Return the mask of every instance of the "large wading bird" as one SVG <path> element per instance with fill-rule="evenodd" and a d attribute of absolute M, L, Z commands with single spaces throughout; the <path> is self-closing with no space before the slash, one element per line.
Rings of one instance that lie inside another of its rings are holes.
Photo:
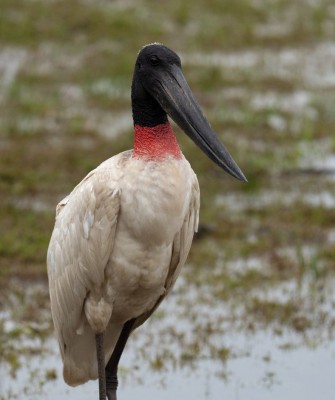
<path fill-rule="evenodd" d="M 107 160 L 87 175 L 57 207 L 55 225 L 49 245 L 47 260 L 52 316 L 64 365 L 63 373 L 65 382 L 72 386 L 80 385 L 91 379 L 99 379 L 99 400 L 116 400 L 118 363 L 130 333 L 145 322 L 171 290 L 188 255 L 194 233 L 197 229 L 200 197 L 198 181 L 190 165 L 181 152 L 167 117 L 170 116 L 210 159 L 227 172 L 239 180 L 246 181 L 245 177 L 205 118 L 182 73 L 180 57 L 162 44 L 150 44 L 141 49 L 137 57 L 133 78 L 131 95 L 134 126 L 134 149 L 119 154 Z"/>

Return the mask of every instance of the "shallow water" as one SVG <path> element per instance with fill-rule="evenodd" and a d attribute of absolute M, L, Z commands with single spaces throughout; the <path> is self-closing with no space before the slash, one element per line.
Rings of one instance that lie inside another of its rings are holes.
<path fill-rule="evenodd" d="M 333 373 L 335 358 L 335 342 L 333 338 L 333 322 L 335 300 L 331 282 L 323 288 L 321 304 L 316 310 L 309 282 L 300 283 L 292 281 L 254 294 L 265 300 L 284 303 L 300 295 L 311 316 L 312 326 L 303 334 L 279 325 L 248 328 L 250 322 L 242 307 L 231 300 L 227 302 L 216 300 L 206 287 L 195 289 L 182 278 L 178 282 L 175 292 L 164 303 L 156 315 L 130 337 L 120 364 L 120 377 L 119 398 L 125 400 L 144 397 L 148 399 L 167 399 L 172 397 L 217 400 L 224 398 L 254 400 L 291 398 L 313 400 L 319 392 L 325 400 L 332 399 L 335 386 Z M 10 377 L 8 364 L 1 364 L 0 370 L 1 378 L 0 399 L 20 399 L 23 395 L 26 400 L 51 399 L 91 399 L 97 395 L 97 382 L 91 382 L 76 388 L 70 388 L 62 381 L 62 365 L 55 337 L 44 340 L 23 337 L 20 344 L 30 349 L 30 353 L 20 357 L 21 367 Z M 3 313 L 1 317 L 7 331 L 14 331 L 21 324 L 11 320 L 9 313 Z M 244 263 L 244 267 L 252 270 L 260 265 L 254 260 Z M 215 359 L 215 353 L 229 350 L 229 358 Z M 317 313 L 324 313 L 328 315 L 322 325 L 318 326 Z M 233 273 L 239 270 L 235 263 L 229 267 Z M 200 346 L 194 353 L 189 350 Z M 251 300 L 247 295 L 246 302 Z"/>
<path fill-rule="evenodd" d="M 136 398 L 157 399 L 185 398 L 219 400 L 223 398 L 241 400 L 258 400 L 267 399 L 280 400 L 287 398 L 314 400 L 322 393 L 322 400 L 333 400 L 335 385 L 333 374 L 335 359 L 335 342 L 326 343 L 316 348 L 305 346 L 296 349 L 284 350 L 277 347 L 276 341 L 271 333 L 263 332 L 254 335 L 246 336 L 239 334 L 227 335 L 226 341 L 234 342 L 234 346 L 239 345 L 241 354 L 222 364 L 214 363 L 210 360 L 200 362 L 195 370 L 177 368 L 158 373 L 141 367 L 134 373 L 121 374 L 119 393 L 120 399 L 127 400 Z M 51 355 L 42 357 L 29 357 L 29 368 L 22 368 L 15 379 L 2 378 L 0 394 L 7 399 L 19 399 L 36 400 L 46 398 L 53 400 L 60 398 L 78 400 L 97 398 L 97 382 L 91 382 L 76 388 L 70 388 L 61 379 L 61 365 L 55 340 L 51 340 L 46 343 Z M 125 353 L 121 363 L 122 368 L 131 369 L 131 342 L 129 348 Z M 45 369 L 52 367 L 56 370 L 58 379 L 45 381 Z M 2 366 L 0 371 L 3 378 L 6 371 Z"/>

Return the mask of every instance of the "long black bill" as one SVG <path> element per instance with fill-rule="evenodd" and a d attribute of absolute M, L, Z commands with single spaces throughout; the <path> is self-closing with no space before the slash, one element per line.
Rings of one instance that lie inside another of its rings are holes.
<path fill-rule="evenodd" d="M 186 81 L 180 68 L 176 65 L 172 65 L 169 69 L 164 71 L 156 83 L 159 85 L 151 87 L 151 92 L 164 110 L 183 130 L 209 158 L 231 175 L 242 181 L 248 181 L 243 173 L 219 139 L 206 118 L 203 114 Z"/>

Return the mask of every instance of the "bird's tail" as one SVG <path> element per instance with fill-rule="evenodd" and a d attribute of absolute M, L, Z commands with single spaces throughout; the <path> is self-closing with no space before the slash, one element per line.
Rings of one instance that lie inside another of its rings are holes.
<path fill-rule="evenodd" d="M 95 334 L 88 325 L 79 335 L 76 334 L 71 343 L 66 346 L 65 348 L 63 360 L 64 363 L 63 372 L 64 381 L 71 386 L 76 386 L 84 383 L 90 380 L 94 380 L 98 378 Z M 109 360 L 122 330 L 123 324 L 110 323 L 107 328 L 105 334 L 105 365 Z"/>

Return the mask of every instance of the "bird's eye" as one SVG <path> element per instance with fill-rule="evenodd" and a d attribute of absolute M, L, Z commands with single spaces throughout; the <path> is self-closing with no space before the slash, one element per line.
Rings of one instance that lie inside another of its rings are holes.
<path fill-rule="evenodd" d="M 136 65 L 138 69 L 141 69 L 141 63 L 137 62 Z"/>
<path fill-rule="evenodd" d="M 158 65 L 160 61 L 158 57 L 156 55 L 152 55 L 150 58 L 150 61 L 151 65 L 156 66 Z"/>

